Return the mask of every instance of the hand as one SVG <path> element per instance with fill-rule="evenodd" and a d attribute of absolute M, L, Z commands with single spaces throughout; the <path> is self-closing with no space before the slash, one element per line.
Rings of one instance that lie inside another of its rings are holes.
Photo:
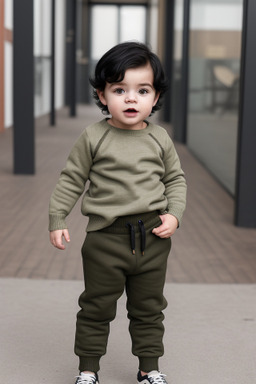
<path fill-rule="evenodd" d="M 160 219 L 161 219 L 162 223 L 160 226 L 153 229 L 152 233 L 161 238 L 169 238 L 173 235 L 176 230 L 178 226 L 178 221 L 176 217 L 170 214 L 165 214 L 163 215 L 159 215 Z"/>
<path fill-rule="evenodd" d="M 63 243 L 63 236 L 66 242 L 70 242 L 70 238 L 69 234 L 68 229 L 62 229 L 64 230 L 59 230 L 51 231 L 50 234 L 50 241 L 54 247 L 63 250 L 66 248 L 64 244 Z"/>

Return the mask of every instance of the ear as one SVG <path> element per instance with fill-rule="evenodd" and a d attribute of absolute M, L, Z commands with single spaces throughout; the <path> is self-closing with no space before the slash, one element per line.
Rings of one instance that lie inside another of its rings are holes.
<path fill-rule="evenodd" d="M 153 101 L 153 106 L 155 106 L 156 105 L 158 101 L 160 96 L 160 92 L 157 92 L 155 96 L 154 103 Z"/>
<path fill-rule="evenodd" d="M 98 96 L 100 100 L 103 105 L 107 105 L 107 103 L 104 95 L 104 91 L 99 90 L 97 89 L 96 91 Z"/>

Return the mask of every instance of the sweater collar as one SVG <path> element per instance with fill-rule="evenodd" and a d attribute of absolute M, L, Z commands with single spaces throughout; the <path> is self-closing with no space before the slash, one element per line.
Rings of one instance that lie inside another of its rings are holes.
<path fill-rule="evenodd" d="M 152 129 L 153 126 L 152 123 L 151 123 L 146 120 L 145 121 L 147 125 L 146 128 L 139 130 L 135 130 L 123 129 L 115 127 L 112 125 L 108 123 L 109 118 L 106 118 L 101 121 L 101 123 L 107 128 L 109 128 L 114 132 L 118 134 L 126 135 L 141 136 L 148 134 Z"/>

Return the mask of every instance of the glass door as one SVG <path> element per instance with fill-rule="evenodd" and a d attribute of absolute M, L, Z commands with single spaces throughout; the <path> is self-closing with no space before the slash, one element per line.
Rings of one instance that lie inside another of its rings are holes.
<path fill-rule="evenodd" d="M 187 136 L 188 147 L 233 196 L 235 192 L 236 157 L 237 147 L 238 115 L 239 89 L 239 80 L 241 53 L 242 21 L 243 11 L 243 0 L 191 0 L 190 21 L 189 83 L 189 93 L 188 98 L 189 102 Z"/>

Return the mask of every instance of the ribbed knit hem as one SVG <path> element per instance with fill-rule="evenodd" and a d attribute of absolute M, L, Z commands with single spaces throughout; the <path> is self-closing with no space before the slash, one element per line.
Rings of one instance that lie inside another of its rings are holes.
<path fill-rule="evenodd" d="M 101 356 L 98 356 L 94 357 L 81 357 L 79 358 L 80 360 L 79 368 L 80 372 L 86 371 L 97 372 L 100 370 L 100 366 L 99 363 Z"/>
<path fill-rule="evenodd" d="M 151 358 L 145 357 L 140 357 L 139 360 L 139 370 L 146 372 L 149 372 L 153 370 L 157 370 L 158 372 L 159 368 L 158 361 L 160 359 L 157 357 L 149 357 Z"/>
<path fill-rule="evenodd" d="M 66 215 L 60 214 L 49 214 L 49 225 L 48 230 L 51 231 L 65 229 L 67 228 L 67 223 L 66 225 L 65 219 Z"/>

